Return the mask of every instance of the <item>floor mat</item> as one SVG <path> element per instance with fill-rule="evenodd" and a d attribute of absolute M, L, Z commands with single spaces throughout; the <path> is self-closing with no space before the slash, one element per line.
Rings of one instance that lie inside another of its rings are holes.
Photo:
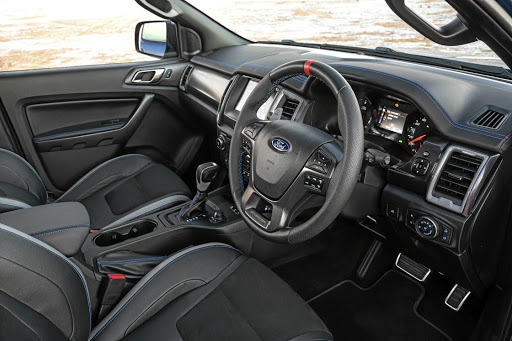
<path fill-rule="evenodd" d="M 360 261 L 373 240 L 373 237 L 357 226 L 345 225 L 337 228 L 332 231 L 326 231 L 323 236 L 327 239 L 322 251 L 279 266 L 271 268 L 306 300 L 307 300 L 324 291 L 336 284 L 353 276 Z"/>
<path fill-rule="evenodd" d="M 383 341 L 403 341 L 408 340 L 423 341 L 449 340 L 451 339 L 416 313 L 416 307 L 424 294 L 424 290 L 418 283 L 399 272 L 393 270 L 386 273 L 379 281 L 369 288 L 361 288 L 351 281 L 346 281 L 341 283 L 327 292 L 316 297 L 309 301 L 312 307 L 324 321 L 334 336 L 334 340 Z"/>

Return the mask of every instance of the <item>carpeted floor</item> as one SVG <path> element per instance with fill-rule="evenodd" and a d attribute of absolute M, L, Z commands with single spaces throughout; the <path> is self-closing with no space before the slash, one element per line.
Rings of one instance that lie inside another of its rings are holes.
<path fill-rule="evenodd" d="M 446 335 L 417 314 L 416 309 L 419 302 L 425 293 L 421 285 L 400 272 L 393 270 L 387 272 L 379 281 L 369 288 L 361 288 L 351 281 L 344 281 L 330 290 L 310 300 L 309 303 L 324 321 L 336 340 L 381 341 L 422 341 L 451 340 Z"/>
<path fill-rule="evenodd" d="M 347 225 L 331 231 L 327 231 L 323 235 L 324 241 L 324 245 L 321 251 L 273 268 L 273 270 L 306 300 L 311 298 L 338 283 L 354 276 L 360 262 L 373 239 L 371 235 L 356 226 Z"/>

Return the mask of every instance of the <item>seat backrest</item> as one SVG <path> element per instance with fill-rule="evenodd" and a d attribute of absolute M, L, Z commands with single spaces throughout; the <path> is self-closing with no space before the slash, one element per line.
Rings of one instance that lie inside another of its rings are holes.
<path fill-rule="evenodd" d="M 87 340 L 91 327 L 91 310 L 89 296 L 86 282 L 79 268 L 61 253 L 44 243 L 28 235 L 0 223 L 0 319 L 2 326 L 0 330 L 0 340 L 38 340 L 42 339 L 55 340 Z"/>
<path fill-rule="evenodd" d="M 0 212 L 21 208 L 25 208 L 46 203 L 47 199 L 47 192 L 43 182 L 35 170 L 28 162 L 18 155 L 10 151 L 0 148 Z"/>

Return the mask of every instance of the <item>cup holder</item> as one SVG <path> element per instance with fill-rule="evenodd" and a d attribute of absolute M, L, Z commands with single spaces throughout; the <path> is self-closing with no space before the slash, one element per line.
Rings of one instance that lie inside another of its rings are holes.
<path fill-rule="evenodd" d="M 156 229 L 157 225 L 154 221 L 146 220 L 126 225 L 122 227 L 103 233 L 96 237 L 94 241 L 97 246 L 109 246 L 117 244 L 129 239 L 138 237 L 151 232 Z"/>

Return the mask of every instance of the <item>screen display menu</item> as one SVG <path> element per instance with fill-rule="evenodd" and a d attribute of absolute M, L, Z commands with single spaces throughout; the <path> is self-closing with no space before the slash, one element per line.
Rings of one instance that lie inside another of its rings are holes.
<path fill-rule="evenodd" d="M 404 127 L 406 122 L 407 114 L 400 111 L 387 108 L 383 107 L 381 111 L 377 125 L 379 128 L 387 130 L 395 133 L 402 134 Z"/>

